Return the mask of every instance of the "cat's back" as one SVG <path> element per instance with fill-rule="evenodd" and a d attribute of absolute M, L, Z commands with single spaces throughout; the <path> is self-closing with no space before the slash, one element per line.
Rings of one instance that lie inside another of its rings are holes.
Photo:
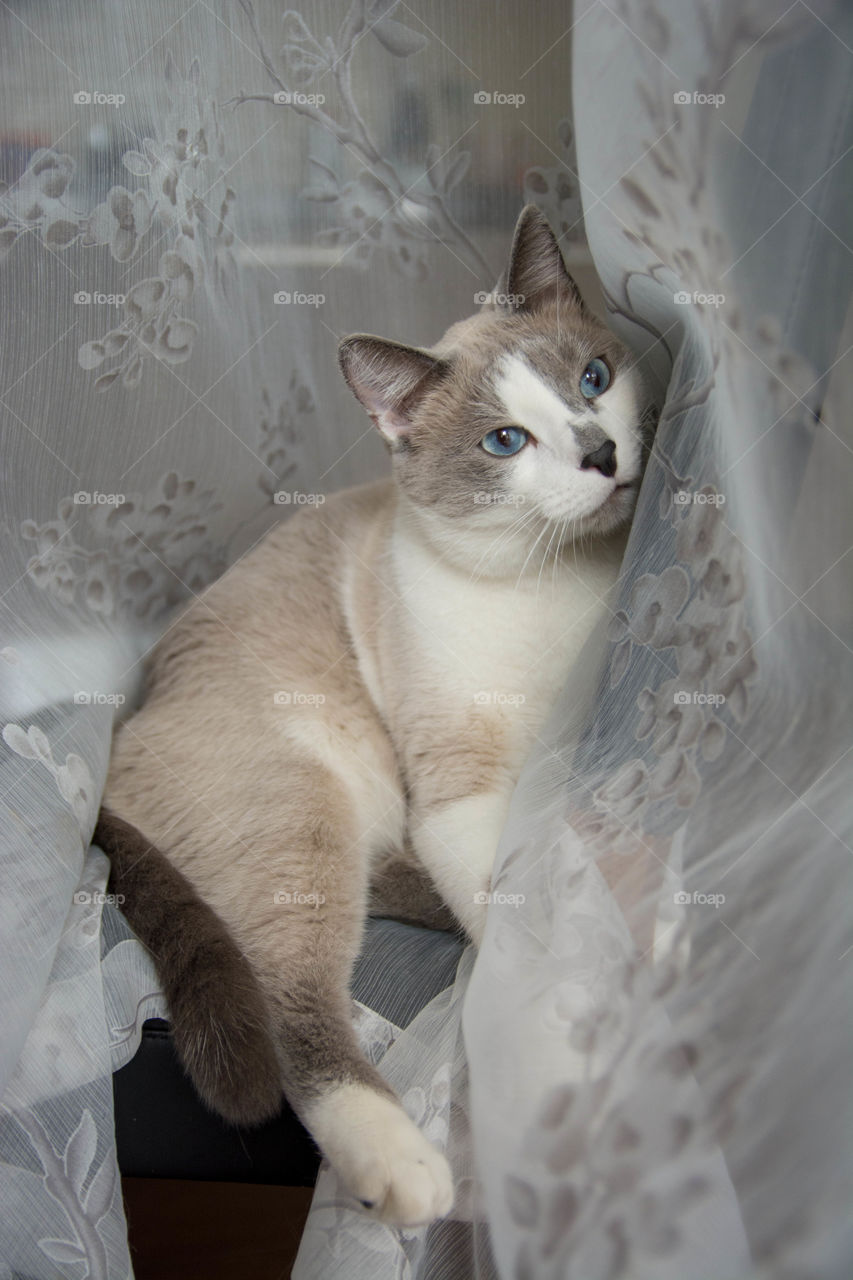
<path fill-rule="evenodd" d="M 341 606 L 341 591 L 353 565 L 368 556 L 367 548 L 389 521 L 394 499 L 391 479 L 345 489 L 318 503 L 302 506 L 264 535 L 263 539 L 199 596 L 156 645 L 148 667 L 148 697 L 174 693 L 201 678 L 283 680 L 295 670 L 338 661 L 347 643 Z"/>

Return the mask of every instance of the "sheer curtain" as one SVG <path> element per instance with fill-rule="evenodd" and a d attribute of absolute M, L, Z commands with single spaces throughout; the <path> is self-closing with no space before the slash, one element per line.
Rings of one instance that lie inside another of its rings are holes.
<path fill-rule="evenodd" d="M 661 420 L 618 590 L 523 774 L 499 853 L 496 901 L 481 954 L 466 953 L 454 984 L 403 1032 L 362 1009 L 359 1032 L 414 1116 L 451 1155 L 460 1188 L 453 1219 L 422 1232 L 392 1233 L 353 1210 L 328 1170 L 321 1173 L 296 1276 L 839 1277 L 850 1273 L 848 1053 L 843 983 L 851 961 L 842 902 L 849 882 L 851 358 L 849 218 L 852 17 L 843 5 L 602 0 L 466 6 L 386 0 L 284 4 L 246 0 L 12 0 L 0 9 L 3 115 L 0 217 L 4 503 L 1 724 L 3 826 L 0 1260 L 9 1276 L 130 1276 L 113 1141 L 110 1074 L 134 1052 L 143 1019 L 164 1009 L 150 962 L 105 896 L 107 859 L 90 845 L 115 713 L 136 696 L 140 658 L 177 607 L 251 547 L 288 505 L 378 474 L 385 456 L 335 370 L 337 338 L 358 329 L 428 344 L 496 281 L 520 204 L 532 198 L 546 211 L 580 284 L 594 291 L 660 388 Z"/>

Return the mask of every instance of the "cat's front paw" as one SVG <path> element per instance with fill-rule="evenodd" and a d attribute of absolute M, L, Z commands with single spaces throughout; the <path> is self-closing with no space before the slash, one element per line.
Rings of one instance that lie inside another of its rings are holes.
<path fill-rule="evenodd" d="M 325 1142 L 317 1130 L 325 1125 L 311 1125 L 324 1151 L 350 1191 L 371 1213 L 389 1225 L 412 1227 L 424 1225 L 450 1212 L 454 1198 L 451 1172 L 447 1160 L 425 1137 L 395 1101 L 363 1086 L 349 1085 L 336 1090 L 338 1097 L 325 1103 L 326 1121 L 332 1121 L 331 1109 L 338 1113 Z"/>
<path fill-rule="evenodd" d="M 450 1167 L 445 1159 L 409 1120 L 408 1127 L 401 1125 L 394 1133 L 386 1132 L 384 1145 L 364 1154 L 354 1175 L 352 1185 L 354 1193 L 364 1206 L 382 1221 L 391 1225 L 410 1227 L 425 1225 L 448 1214 L 453 1204 L 453 1188 Z"/>

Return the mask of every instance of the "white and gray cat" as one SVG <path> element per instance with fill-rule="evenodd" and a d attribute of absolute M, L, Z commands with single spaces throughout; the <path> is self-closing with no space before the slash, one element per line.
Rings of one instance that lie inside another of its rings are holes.
<path fill-rule="evenodd" d="M 113 859 L 113 886 L 125 894 L 127 917 L 157 958 L 181 1057 L 207 1103 L 230 1119 L 251 1123 L 279 1110 L 282 1091 L 355 1196 L 389 1223 L 420 1224 L 449 1212 L 454 1195 L 447 1161 L 418 1130 L 356 1043 L 348 988 L 369 905 L 442 924 L 442 901 L 476 944 L 483 935 L 495 851 L 519 771 L 617 575 L 641 474 L 651 404 L 631 355 L 585 307 L 544 217 L 530 206 L 520 216 L 502 289 L 509 299 L 453 326 L 431 351 L 359 334 L 340 344 L 342 372 L 390 448 L 393 478 L 338 493 L 319 508 L 298 511 L 198 599 L 160 641 L 151 659 L 146 704 L 117 731 L 97 838 Z"/>

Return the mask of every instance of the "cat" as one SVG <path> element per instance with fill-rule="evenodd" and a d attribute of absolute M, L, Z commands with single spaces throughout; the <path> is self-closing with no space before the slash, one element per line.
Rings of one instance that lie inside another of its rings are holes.
<path fill-rule="evenodd" d="M 577 654 L 605 610 L 604 600 L 618 573 L 648 445 L 651 402 L 631 354 L 585 306 L 544 216 L 529 205 L 519 217 L 505 274 L 493 301 L 426 350 L 367 335 L 346 337 L 338 351 L 343 375 L 389 447 L 393 476 L 340 493 L 276 526 L 254 550 L 202 594 L 164 635 L 149 661 L 147 701 L 116 733 L 97 838 L 112 860 L 112 886 L 124 894 L 127 918 L 156 956 L 181 1057 L 206 1102 L 235 1123 L 256 1122 L 279 1110 L 282 1091 L 354 1196 L 385 1222 L 411 1226 L 448 1214 L 454 1197 L 449 1165 L 409 1118 L 355 1041 L 348 986 L 369 905 L 441 926 L 455 920 L 478 945 L 485 927 L 493 862 L 515 781 Z"/>

